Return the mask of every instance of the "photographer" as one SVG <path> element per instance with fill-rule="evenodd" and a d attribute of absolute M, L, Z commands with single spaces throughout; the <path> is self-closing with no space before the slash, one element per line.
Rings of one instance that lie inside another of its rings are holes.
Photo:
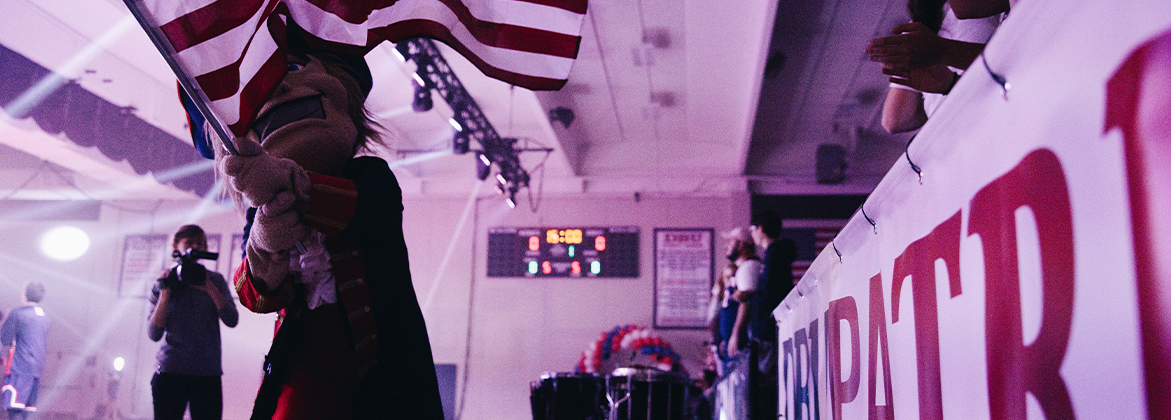
<path fill-rule="evenodd" d="M 189 403 L 191 418 L 197 420 L 222 418 L 222 371 L 219 320 L 229 327 L 237 326 L 238 314 L 224 277 L 218 273 L 206 271 L 196 260 L 203 259 L 214 259 L 219 255 L 206 252 L 206 235 L 198 225 L 185 225 L 174 234 L 173 246 L 178 264 L 158 280 L 151 294 L 152 308 L 149 317 L 149 337 L 154 341 L 160 340 L 165 334 L 166 340 L 159 350 L 157 371 L 151 381 L 155 420 L 181 419 Z"/>

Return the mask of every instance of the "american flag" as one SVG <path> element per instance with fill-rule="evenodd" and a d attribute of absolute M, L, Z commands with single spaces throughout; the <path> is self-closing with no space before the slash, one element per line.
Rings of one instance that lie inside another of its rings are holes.
<path fill-rule="evenodd" d="M 820 227 L 813 229 L 802 229 L 800 233 L 807 234 L 812 233 L 812 239 L 813 251 L 810 255 L 817 256 L 830 244 L 840 231 L 841 227 Z M 798 282 L 805 273 L 810 267 L 814 259 L 806 258 L 800 258 L 793 262 L 793 275 L 794 283 Z"/>
<path fill-rule="evenodd" d="M 158 46 L 183 76 L 192 79 L 198 100 L 205 99 L 214 115 L 236 135 L 243 134 L 254 115 L 286 73 L 285 32 L 289 18 L 305 30 L 340 49 L 365 51 L 384 41 L 395 42 L 422 36 L 443 41 L 470 60 L 488 76 L 534 90 L 556 90 L 565 84 L 579 47 L 581 23 L 587 8 L 586 0 L 170 0 L 124 0 L 147 29 L 167 44 Z"/>

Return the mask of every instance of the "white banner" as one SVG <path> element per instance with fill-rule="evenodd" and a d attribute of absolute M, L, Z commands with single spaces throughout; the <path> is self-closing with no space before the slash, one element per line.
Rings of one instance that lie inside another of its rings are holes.
<path fill-rule="evenodd" d="M 1096 0 L 1068 1 L 1021 0 L 989 44 L 984 59 L 978 59 L 848 225 L 818 257 L 800 283 L 775 312 L 780 330 L 780 405 L 785 419 L 1171 419 L 1171 234 L 1171 152 L 1171 2 Z M 1006 96 L 997 77 L 1009 85 Z"/>

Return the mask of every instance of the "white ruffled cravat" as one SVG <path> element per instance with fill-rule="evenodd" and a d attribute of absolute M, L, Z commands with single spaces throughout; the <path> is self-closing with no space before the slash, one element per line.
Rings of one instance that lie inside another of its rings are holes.
<path fill-rule="evenodd" d="M 324 245 L 324 235 L 314 230 L 307 240 L 301 243 L 306 250 L 304 254 L 293 248 L 290 263 L 290 271 L 298 273 L 297 282 L 305 285 L 307 306 L 311 310 L 325 304 L 336 303 L 336 293 L 335 278 L 332 272 L 332 266 L 329 260 L 329 254 Z"/>

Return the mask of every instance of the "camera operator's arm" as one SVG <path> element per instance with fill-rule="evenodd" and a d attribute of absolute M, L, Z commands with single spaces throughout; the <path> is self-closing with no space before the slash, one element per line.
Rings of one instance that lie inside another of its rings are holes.
<path fill-rule="evenodd" d="M 238 322 L 238 313 L 225 281 L 218 273 L 208 273 L 207 280 L 199 288 L 206 292 L 213 301 L 217 309 L 218 315 L 225 325 L 231 328 L 236 326 Z"/>
<path fill-rule="evenodd" d="M 7 355 L 8 346 L 11 345 L 15 338 L 18 326 L 16 321 L 10 316 L 0 327 L 0 349 L 5 350 L 4 356 Z M 11 315 L 11 310 L 9 314 Z"/>
<path fill-rule="evenodd" d="M 165 330 L 167 310 L 171 291 L 169 288 L 161 287 L 161 281 L 152 289 L 151 300 L 152 306 L 149 321 L 148 336 L 153 341 L 159 341 L 162 337 Z"/>

